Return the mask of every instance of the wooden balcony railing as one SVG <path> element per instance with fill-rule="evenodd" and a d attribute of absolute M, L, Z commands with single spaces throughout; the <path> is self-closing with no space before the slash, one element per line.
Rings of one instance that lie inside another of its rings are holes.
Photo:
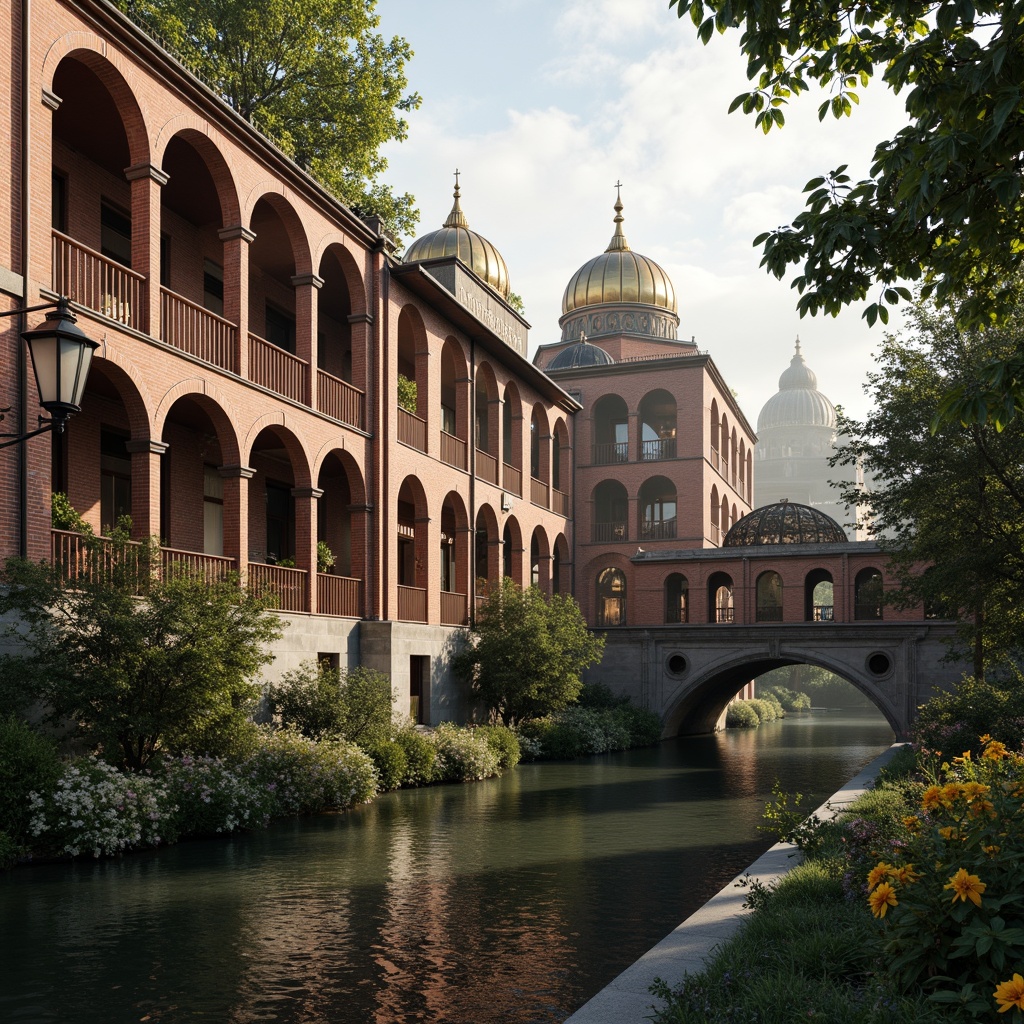
<path fill-rule="evenodd" d="M 756 607 L 756 622 L 783 622 L 783 609 L 781 605 L 765 605 Z"/>
<path fill-rule="evenodd" d="M 625 522 L 595 522 L 592 526 L 592 538 L 593 542 L 607 543 L 624 542 L 627 538 Z"/>
<path fill-rule="evenodd" d="M 170 566 L 183 566 L 190 574 L 204 578 L 207 583 L 220 582 L 226 579 L 236 568 L 235 560 L 232 558 L 163 547 L 161 551 L 162 567 L 165 572 Z"/>
<path fill-rule="evenodd" d="M 720 454 L 717 448 L 713 447 L 711 449 L 711 464 L 714 469 L 718 470 L 720 466 Z"/>
<path fill-rule="evenodd" d="M 427 591 L 424 589 L 398 585 L 398 619 L 402 621 L 427 622 Z"/>
<path fill-rule="evenodd" d="M 609 443 L 593 444 L 592 449 L 592 465 L 606 465 L 628 462 L 628 442 L 613 442 Z"/>
<path fill-rule="evenodd" d="M 535 505 L 545 508 L 549 508 L 549 489 L 546 483 L 531 476 L 531 502 Z"/>
<path fill-rule="evenodd" d="M 398 406 L 398 440 L 402 443 L 426 453 L 426 421 L 405 409 Z"/>
<path fill-rule="evenodd" d="M 819 622 L 830 622 L 834 621 L 834 605 L 814 605 L 812 609 L 812 621 Z"/>
<path fill-rule="evenodd" d="M 237 328 L 231 322 L 205 309 L 193 302 L 161 286 L 161 340 L 175 348 L 230 372 L 237 372 L 236 347 Z"/>
<path fill-rule="evenodd" d="M 317 573 L 317 612 L 324 615 L 348 617 L 362 617 L 362 580 L 322 573 Z"/>
<path fill-rule="evenodd" d="M 721 457 L 720 472 L 724 479 L 728 480 L 729 474 L 729 463 L 727 458 L 724 455 Z"/>
<path fill-rule="evenodd" d="M 552 487 L 551 494 L 551 510 L 561 516 L 565 517 L 569 516 L 569 495 Z"/>
<path fill-rule="evenodd" d="M 52 288 L 58 293 L 81 305 L 137 330 L 146 330 L 144 306 L 146 283 L 143 276 L 60 232 L 52 231 Z"/>
<path fill-rule="evenodd" d="M 677 522 L 676 518 L 660 521 L 641 520 L 640 525 L 640 539 L 645 540 L 660 540 L 675 539 L 677 535 Z"/>
<path fill-rule="evenodd" d="M 467 595 L 443 591 L 440 594 L 440 620 L 442 624 L 460 626 L 468 624 Z"/>
<path fill-rule="evenodd" d="M 275 610 L 304 612 L 308 611 L 306 592 L 307 571 L 262 563 L 250 562 L 248 566 L 248 585 L 251 591 L 261 596 L 269 596 Z"/>
<path fill-rule="evenodd" d="M 676 437 L 661 439 L 649 440 L 641 442 L 641 461 L 655 461 L 676 458 Z"/>
<path fill-rule="evenodd" d="M 364 429 L 365 403 L 364 393 L 347 382 L 324 371 L 318 369 L 317 393 L 317 409 L 324 414 L 358 429 Z"/>
<path fill-rule="evenodd" d="M 520 470 L 507 463 L 503 463 L 503 489 L 519 497 L 522 497 L 522 474 Z"/>
<path fill-rule="evenodd" d="M 718 545 L 720 542 L 720 529 L 718 525 L 713 523 L 711 526 L 710 536 L 713 543 Z"/>
<path fill-rule="evenodd" d="M 465 441 L 443 430 L 441 430 L 440 449 L 441 460 L 447 464 L 463 470 L 467 469 L 467 445 Z"/>
<path fill-rule="evenodd" d="M 476 476 L 483 481 L 496 485 L 498 484 L 498 464 L 496 459 L 488 453 L 476 448 Z"/>
<path fill-rule="evenodd" d="M 735 619 L 733 607 L 717 607 L 715 610 L 715 622 L 720 623 L 733 623 Z"/>
<path fill-rule="evenodd" d="M 51 529 L 51 563 L 60 567 L 63 577 L 68 580 L 83 580 L 94 582 L 107 577 L 115 566 L 122 563 L 119 557 L 119 548 L 110 540 L 100 537 L 90 539 L 77 532 Z M 142 546 L 137 542 L 128 542 L 125 549 L 133 555 Z M 141 591 L 143 570 L 140 565 L 138 585 Z"/>
<path fill-rule="evenodd" d="M 306 385 L 308 363 L 294 355 L 256 335 L 249 333 L 249 378 L 252 382 L 305 405 L 309 404 Z"/>

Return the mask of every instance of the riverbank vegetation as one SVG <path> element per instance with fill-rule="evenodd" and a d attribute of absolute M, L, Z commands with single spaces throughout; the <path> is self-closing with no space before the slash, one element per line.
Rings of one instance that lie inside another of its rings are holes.
<path fill-rule="evenodd" d="M 805 819 L 796 799 L 779 793 L 765 814 L 770 832 L 797 845 L 804 861 L 773 886 L 750 882 L 746 904 L 754 910 L 735 937 L 718 947 L 704 971 L 671 990 L 662 982 L 652 991 L 661 1001 L 652 1018 L 658 1024 L 713 1024 L 745 1020 L 772 1024 L 813 1018 L 848 1024 L 962 1024 L 983 1020 L 1024 1021 L 1024 757 L 1019 751 L 1024 716 L 1007 719 L 1001 714 L 1019 709 L 1018 682 L 992 683 L 967 679 L 957 690 L 922 707 L 914 744 L 896 756 L 880 774 L 873 789 L 832 820 Z M 934 747 L 937 735 L 958 740 L 979 722 L 979 711 L 999 713 L 965 745 Z"/>

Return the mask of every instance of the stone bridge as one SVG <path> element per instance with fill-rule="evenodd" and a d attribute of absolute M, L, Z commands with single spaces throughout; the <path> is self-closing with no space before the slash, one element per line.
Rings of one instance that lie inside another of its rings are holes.
<path fill-rule="evenodd" d="M 586 682 L 600 681 L 661 715 L 664 737 L 712 732 L 719 727 L 727 704 L 746 682 L 772 669 L 801 664 L 817 666 L 837 674 L 868 696 L 889 722 L 899 740 L 907 737 L 918 707 L 938 690 L 948 689 L 970 666 L 943 661 L 954 626 L 951 622 L 911 621 L 815 622 L 621 627 L 607 631 L 603 662 L 586 673 Z"/>

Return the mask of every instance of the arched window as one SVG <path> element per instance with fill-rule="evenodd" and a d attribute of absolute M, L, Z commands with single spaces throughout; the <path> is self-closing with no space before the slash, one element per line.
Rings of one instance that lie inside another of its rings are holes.
<path fill-rule="evenodd" d="M 594 465 L 607 465 L 627 462 L 629 457 L 628 412 L 625 401 L 619 395 L 606 395 L 599 399 L 594 407 L 593 418 L 594 442 L 592 452 L 592 461 Z"/>
<path fill-rule="evenodd" d="M 756 585 L 756 621 L 761 622 L 781 622 L 783 618 L 783 586 L 781 577 L 776 571 L 768 571 L 763 573 L 758 577 Z"/>
<path fill-rule="evenodd" d="M 641 486 L 639 494 L 639 535 L 641 540 L 658 540 L 673 539 L 677 536 L 676 525 L 676 490 L 674 484 L 665 477 L 653 477 Z"/>
<path fill-rule="evenodd" d="M 722 572 L 716 572 L 709 577 L 708 588 L 709 621 L 719 623 L 732 623 L 734 619 L 733 588 L 733 580 L 729 574 Z"/>
<path fill-rule="evenodd" d="M 834 621 L 834 590 L 832 574 L 827 570 L 823 569 L 816 569 L 807 574 L 805 581 L 805 621 L 828 622 Z"/>
<path fill-rule="evenodd" d="M 665 623 L 670 624 L 688 623 L 688 580 L 683 574 L 673 573 L 668 576 L 665 582 Z"/>
<path fill-rule="evenodd" d="M 883 582 L 881 573 L 876 568 L 866 568 L 858 572 L 855 581 L 855 591 L 854 595 L 855 609 L 855 619 L 860 620 L 882 619 L 882 608 Z"/>
<path fill-rule="evenodd" d="M 640 459 L 646 461 L 650 461 L 674 458 L 676 454 L 676 401 L 669 391 L 657 390 L 644 397 L 640 404 Z"/>
<path fill-rule="evenodd" d="M 626 624 L 626 578 L 621 570 L 609 567 L 599 572 L 596 583 L 596 617 L 598 626 L 617 626 Z"/>

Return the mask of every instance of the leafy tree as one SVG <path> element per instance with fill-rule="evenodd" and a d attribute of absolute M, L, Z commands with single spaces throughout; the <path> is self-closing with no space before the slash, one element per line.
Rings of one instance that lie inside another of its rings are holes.
<path fill-rule="evenodd" d="M 57 724 L 75 723 L 88 742 L 112 761 L 136 772 L 145 768 L 163 750 L 189 750 L 198 735 L 226 735 L 247 720 L 262 692 L 252 677 L 272 659 L 265 646 L 281 633 L 276 618 L 265 611 L 264 603 L 239 587 L 237 578 L 212 583 L 175 565 L 160 570 L 160 552 L 155 543 L 132 543 L 123 520 L 109 542 L 84 535 L 79 560 L 72 566 L 9 559 L 0 575 L 0 612 L 16 616 L 11 633 L 16 634 L 25 654 L 0 657 L 0 689 L 19 689 L 48 708 L 48 719 Z"/>
<path fill-rule="evenodd" d="M 413 54 L 406 40 L 395 35 L 389 42 L 374 30 L 379 26 L 375 0 L 116 0 L 122 8 L 153 28 L 188 67 L 207 81 L 236 111 L 255 123 L 347 205 L 378 216 L 398 233 L 411 233 L 418 217 L 411 194 L 397 195 L 378 180 L 388 163 L 378 152 L 383 143 L 406 138 L 408 125 L 400 114 L 419 107 L 420 95 L 407 92 L 406 64 Z"/>
<path fill-rule="evenodd" d="M 396 699 L 388 675 L 363 666 L 358 666 L 347 672 L 332 668 L 325 662 L 306 661 L 296 669 L 286 673 L 270 692 L 271 705 L 284 724 L 293 726 L 308 737 L 317 740 L 340 737 L 363 745 L 386 742 L 390 739 L 392 731 L 392 708 Z"/>
<path fill-rule="evenodd" d="M 507 725 L 560 710 L 575 702 L 582 689 L 581 671 L 601 660 L 605 639 L 590 632 L 576 602 L 570 596 L 557 594 L 548 599 L 536 586 L 523 590 L 506 576 L 501 586 L 493 589 L 480 608 L 465 647 L 452 659 L 455 673 L 470 683 L 473 693 L 481 699 L 492 715 Z"/>
<path fill-rule="evenodd" d="M 1022 294 L 1022 279 L 1015 275 L 1024 253 L 1024 198 L 1021 193 L 1021 168 L 1024 149 L 1024 1 L 892 0 L 881 3 L 848 0 L 668 0 L 681 18 L 688 13 L 705 45 L 717 31 L 741 28 L 740 46 L 754 88 L 736 97 L 729 110 L 743 108 L 765 132 L 784 123 L 784 106 L 814 83 L 831 93 L 819 107 L 819 118 L 849 116 L 858 100 L 857 90 L 878 73 L 886 87 L 904 96 L 908 126 L 876 145 L 869 178 L 852 183 L 842 166 L 807 183 L 807 207 L 788 225 L 760 235 L 753 244 L 763 244 L 763 266 L 781 279 L 791 266 L 800 268 L 791 285 L 798 290 L 800 315 L 821 311 L 835 315 L 843 305 L 863 299 L 876 284 L 880 292 L 864 313 L 869 322 L 888 319 L 887 307 L 911 296 L 899 281 L 921 281 L 921 296 L 954 307 L 961 324 L 974 327 L 1015 308 Z"/>
<path fill-rule="evenodd" d="M 949 388 L 974 381 L 980 366 L 1013 350 L 1024 332 L 1024 315 L 1016 311 L 1004 325 L 981 332 L 961 332 L 951 314 L 920 304 L 910 311 L 909 326 L 901 335 L 887 336 L 877 357 L 878 369 L 869 375 L 865 388 L 874 405 L 864 422 L 841 418 L 840 431 L 847 439 L 833 459 L 833 465 L 851 465 L 862 458 L 866 476 L 875 475 L 877 488 L 866 493 L 848 485 L 843 499 L 864 503 L 896 577 L 899 589 L 885 597 L 902 606 L 922 602 L 937 615 L 961 617 L 959 653 L 971 650 L 976 678 L 983 681 L 986 664 L 1019 649 L 1024 610 L 1020 597 L 1024 576 L 1024 423 L 1015 420 L 1000 432 L 993 424 L 943 424 L 933 433 L 930 428 L 936 405 Z"/>

